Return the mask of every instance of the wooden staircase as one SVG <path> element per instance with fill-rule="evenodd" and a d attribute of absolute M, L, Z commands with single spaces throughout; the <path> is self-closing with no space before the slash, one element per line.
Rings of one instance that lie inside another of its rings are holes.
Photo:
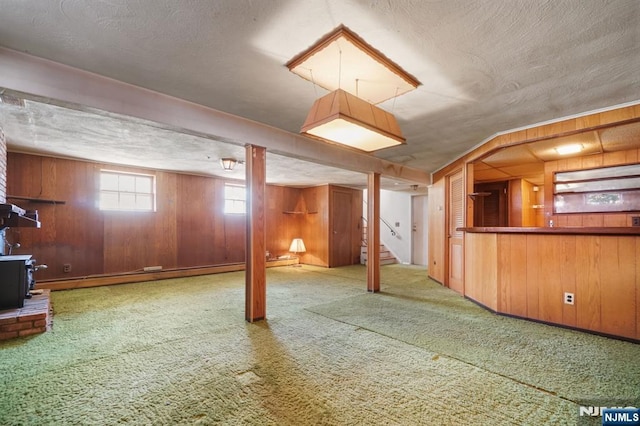
<path fill-rule="evenodd" d="M 380 265 L 385 265 L 398 263 L 398 260 L 384 244 L 380 244 Z M 363 232 L 361 240 L 361 248 L 360 263 L 366 266 L 368 255 L 367 237 L 367 232 L 366 225 L 362 227 Z"/>
<path fill-rule="evenodd" d="M 397 258 L 386 248 L 384 244 L 380 244 L 380 265 L 385 265 L 398 263 Z M 361 254 L 360 258 L 361 260 L 361 264 L 367 265 L 367 258 L 368 254 L 367 251 L 367 246 L 361 246 Z"/>

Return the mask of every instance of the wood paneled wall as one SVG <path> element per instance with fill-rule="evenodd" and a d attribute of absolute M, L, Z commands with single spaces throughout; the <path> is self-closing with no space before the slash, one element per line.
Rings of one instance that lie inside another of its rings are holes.
<path fill-rule="evenodd" d="M 498 263 L 500 296 L 498 311 L 506 313 L 553 323 L 625 337 L 640 339 L 640 331 L 638 327 L 638 308 L 640 297 L 640 238 L 631 236 L 546 235 L 498 234 L 500 259 Z M 575 305 L 564 304 L 564 292 L 574 293 Z"/>
<path fill-rule="evenodd" d="M 470 298 L 495 311 L 498 310 L 497 296 L 498 292 L 498 282 L 497 239 L 496 234 L 481 234 L 466 234 L 465 243 L 465 259 L 470 259 L 465 261 L 465 296 Z"/>
<path fill-rule="evenodd" d="M 534 191 L 534 185 L 523 179 L 509 180 L 509 213 L 508 218 L 509 226 L 518 227 L 528 227 L 543 226 L 542 224 L 538 225 L 538 216 L 542 217 L 542 213 L 537 209 L 533 205 L 539 205 L 537 195 L 538 191 Z"/>
<path fill-rule="evenodd" d="M 266 240 L 266 249 L 272 257 L 282 256 L 287 254 L 292 240 L 302 236 L 302 228 L 304 225 L 303 214 L 299 213 L 290 213 L 300 211 L 296 205 L 301 202 L 303 189 L 280 186 L 267 185 L 266 192 L 266 215 L 267 219 Z M 305 240 L 305 245 L 313 242 Z"/>
<path fill-rule="evenodd" d="M 114 226 L 105 227 L 105 223 L 109 223 L 98 209 L 97 193 L 99 165 L 91 163 L 12 153 L 8 153 L 8 170 L 7 191 L 8 195 L 21 196 L 52 200 L 62 200 L 66 204 L 45 204 L 8 200 L 28 210 L 38 209 L 39 219 L 42 224 L 42 229 L 23 228 L 9 228 L 6 233 L 10 241 L 21 243 L 20 253 L 31 254 L 41 263 L 47 264 L 50 268 L 38 271 L 37 279 L 82 276 L 105 273 L 105 240 L 113 239 Z M 63 264 L 71 264 L 72 269 L 70 273 L 63 273 Z M 123 272 L 151 265 L 142 264 L 130 269 L 122 269 Z M 118 245 L 124 259 L 126 247 Z M 135 262 L 135 258 L 144 253 L 137 253 L 127 262 Z"/>
<path fill-rule="evenodd" d="M 47 263 L 50 269 L 38 271 L 38 280 L 79 277 L 136 271 L 148 266 L 161 266 L 165 269 L 218 265 L 245 261 L 245 215 L 224 215 L 224 179 L 214 178 L 15 153 L 8 153 L 8 193 L 15 196 L 64 201 L 64 204 L 37 203 L 20 200 L 8 201 L 30 210 L 38 209 L 41 229 L 11 228 L 7 230 L 8 241 L 21 243 L 22 247 L 14 252 L 33 254 L 39 263 Z M 301 262 L 325 267 L 330 266 L 329 223 L 329 201 L 330 185 L 302 188 L 266 185 L 266 249 L 272 257 L 287 255 L 292 238 L 303 237 L 308 252 L 301 256 Z M 157 212 L 132 212 L 100 211 L 98 205 L 99 173 L 101 169 L 150 174 L 156 176 Z M 333 187 L 352 193 L 354 213 L 337 219 L 349 221 L 351 228 L 358 225 L 362 207 L 362 192 L 347 188 Z M 354 250 L 354 263 L 358 263 L 359 245 Z M 71 273 L 63 272 L 63 264 L 71 264 Z"/>
<path fill-rule="evenodd" d="M 325 185 L 314 187 L 306 188 L 302 190 L 300 206 L 308 212 L 300 216 L 301 224 L 301 234 L 306 246 L 307 252 L 301 256 L 301 263 L 325 267 L 329 267 L 329 185 Z"/>
<path fill-rule="evenodd" d="M 99 274 L 109 274 L 136 271 L 148 266 L 161 266 L 166 269 L 220 264 L 244 261 L 244 215 L 224 215 L 224 180 L 173 173 L 14 153 L 8 153 L 8 193 L 12 195 L 52 200 L 62 200 L 65 204 L 47 204 L 16 200 L 15 203 L 29 209 L 38 209 L 42 229 L 14 228 L 8 230 L 10 237 L 21 242 L 20 252 L 33 254 L 40 262 L 48 264 L 49 269 L 38 272 L 38 279 L 67 278 Z M 102 211 L 98 208 L 99 173 L 102 169 L 151 174 L 156 177 L 156 198 L 157 208 L 155 212 L 136 212 Z M 71 273 L 63 273 L 63 264 L 71 264 Z"/>
<path fill-rule="evenodd" d="M 545 188 L 549 188 L 545 192 L 545 210 L 546 226 L 549 220 L 554 220 L 555 226 L 612 227 L 627 227 L 632 226 L 632 215 L 637 217 L 638 213 L 617 213 L 553 214 L 553 177 L 555 172 L 590 169 L 595 168 L 640 163 L 640 149 L 633 149 L 624 151 L 610 152 L 579 157 L 569 158 L 562 160 L 545 162 Z"/>
<path fill-rule="evenodd" d="M 640 340 L 640 236 L 574 235 L 498 234 L 492 233 L 466 233 L 466 295 L 484 305 L 499 312 L 536 320 Z M 564 304 L 564 292 L 574 293 L 574 305 Z"/>

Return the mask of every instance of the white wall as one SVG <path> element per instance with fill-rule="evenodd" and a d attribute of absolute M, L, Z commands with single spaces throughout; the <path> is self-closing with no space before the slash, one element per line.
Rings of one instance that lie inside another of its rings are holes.
<path fill-rule="evenodd" d="M 411 193 L 384 190 L 380 190 L 380 217 L 386 221 L 396 232 L 396 236 L 392 236 L 389 227 L 383 223 L 380 224 L 380 237 L 381 241 L 396 257 L 400 263 L 411 263 L 411 257 L 412 243 L 411 239 L 412 225 L 411 221 L 412 209 Z M 367 219 L 367 208 L 363 202 L 363 216 Z M 363 195 L 365 203 L 367 199 L 367 191 L 365 188 Z"/>
<path fill-rule="evenodd" d="M 412 195 L 412 263 L 414 264 L 428 266 L 428 194 L 421 194 L 419 195 Z"/>

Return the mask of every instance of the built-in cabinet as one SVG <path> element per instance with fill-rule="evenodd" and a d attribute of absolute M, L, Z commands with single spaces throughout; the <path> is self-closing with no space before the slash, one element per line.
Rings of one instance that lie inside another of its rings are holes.
<path fill-rule="evenodd" d="M 563 160 L 546 162 L 544 166 L 545 174 L 545 187 L 550 189 L 545 192 L 544 212 L 546 227 L 551 220 L 557 226 L 612 227 L 625 227 L 633 225 L 633 217 L 640 216 L 638 211 L 632 211 L 576 213 L 561 213 L 554 211 L 554 199 L 556 195 L 552 189 L 555 185 L 554 178 L 555 174 L 570 171 L 587 170 L 606 167 L 640 164 L 640 149 L 635 148 L 626 150 L 576 157 Z M 632 194 L 636 199 L 638 195 Z"/>

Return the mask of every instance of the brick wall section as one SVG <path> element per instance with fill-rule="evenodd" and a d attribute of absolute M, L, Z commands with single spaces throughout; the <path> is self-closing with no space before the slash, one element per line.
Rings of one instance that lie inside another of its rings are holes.
<path fill-rule="evenodd" d="M 28 336 L 44 332 L 50 329 L 52 317 L 50 302 L 50 290 L 43 290 L 42 294 L 35 295 L 30 299 L 26 299 L 23 308 L 4 310 L 0 311 L 0 340 L 5 340 L 24 336 Z M 6 138 L 1 127 L 0 130 L 0 203 L 6 203 L 7 152 L 6 145 Z M 0 233 L 0 254 L 4 254 L 4 229 Z"/>
<path fill-rule="evenodd" d="M 6 203 L 6 189 L 7 167 L 7 159 L 6 138 L 3 131 L 0 126 L 0 203 Z M 3 228 L 0 232 L 0 255 L 5 255 L 5 231 Z"/>
<path fill-rule="evenodd" d="M 0 126 L 0 203 L 5 203 L 6 199 L 6 188 L 7 166 L 7 158 L 6 139 L 3 131 Z"/>
<path fill-rule="evenodd" d="M 0 311 L 0 340 L 5 340 L 19 337 L 32 335 L 45 332 L 51 328 L 51 319 L 50 290 L 43 290 L 42 294 L 35 295 L 30 299 L 26 299 L 23 308 L 12 309 Z"/>

